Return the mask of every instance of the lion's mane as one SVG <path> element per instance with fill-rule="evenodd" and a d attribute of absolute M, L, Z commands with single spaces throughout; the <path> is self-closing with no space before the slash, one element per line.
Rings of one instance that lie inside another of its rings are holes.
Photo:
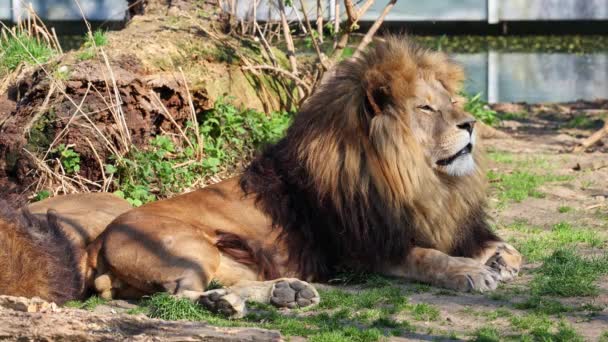
<path fill-rule="evenodd" d="M 483 243 L 493 237 L 487 225 L 484 211 L 485 181 L 480 166 L 471 176 L 455 177 L 440 174 L 433 169 L 409 127 L 403 99 L 412 97 L 418 78 L 433 77 L 442 83 L 449 92 L 456 95 L 463 79 L 463 71 L 443 54 L 423 49 L 401 38 L 391 37 L 378 43 L 360 58 L 344 61 L 337 66 L 334 74 L 306 101 L 282 140 L 266 148 L 246 169 L 241 178 L 241 187 L 246 193 L 255 195 L 259 206 L 272 218 L 274 227 L 282 229 L 291 260 L 305 279 L 324 279 L 341 267 L 371 270 L 403 261 L 412 246 L 436 248 L 453 255 L 472 256 L 483 247 Z"/>

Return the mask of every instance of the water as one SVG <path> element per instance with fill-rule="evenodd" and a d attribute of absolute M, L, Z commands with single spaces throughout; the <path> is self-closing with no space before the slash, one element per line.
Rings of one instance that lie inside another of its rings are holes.
<path fill-rule="evenodd" d="M 500 102 L 529 102 L 529 103 L 574 101 L 580 99 L 592 100 L 599 98 L 608 98 L 608 53 L 577 54 L 561 53 L 522 53 L 489 52 L 470 54 L 453 54 L 454 59 L 463 65 L 467 73 L 466 91 L 471 94 L 481 93 L 485 100 L 491 103 Z"/>

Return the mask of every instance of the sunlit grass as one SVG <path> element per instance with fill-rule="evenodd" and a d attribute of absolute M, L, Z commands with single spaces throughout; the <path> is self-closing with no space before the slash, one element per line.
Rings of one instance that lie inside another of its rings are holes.
<path fill-rule="evenodd" d="M 562 249 L 555 252 L 549 257 L 545 259 L 543 265 L 536 270 L 534 277 L 530 285 L 532 292 L 539 295 L 549 295 L 565 297 L 584 296 L 593 296 L 599 294 L 599 289 L 596 283 L 600 276 L 608 274 L 608 254 L 600 257 L 583 257 L 577 254 L 572 249 Z"/>
<path fill-rule="evenodd" d="M 0 76 L 4 73 L 14 71 L 21 63 L 34 64 L 47 62 L 56 52 L 47 44 L 36 38 L 23 33 L 20 33 L 15 36 L 7 35 L 6 39 L 0 37 Z"/>
<path fill-rule="evenodd" d="M 582 244 L 588 247 L 600 247 L 604 245 L 606 241 L 606 236 L 594 230 L 582 227 L 573 227 L 570 223 L 564 222 L 560 222 L 552 226 L 551 230 L 544 230 L 539 227 L 532 226 L 524 222 L 515 222 L 505 228 L 526 234 L 525 236 L 514 238 L 513 242 L 528 261 L 539 261 L 548 256 L 558 249 Z"/>
<path fill-rule="evenodd" d="M 526 171 L 517 171 L 510 173 L 499 173 L 491 171 L 487 173 L 489 179 L 498 191 L 497 195 L 499 202 L 499 207 L 503 207 L 510 202 L 520 202 L 530 197 L 540 198 L 544 197 L 544 193 L 537 189 L 538 187 L 548 182 L 561 182 L 571 180 L 572 176 L 546 174 L 542 175 Z"/>

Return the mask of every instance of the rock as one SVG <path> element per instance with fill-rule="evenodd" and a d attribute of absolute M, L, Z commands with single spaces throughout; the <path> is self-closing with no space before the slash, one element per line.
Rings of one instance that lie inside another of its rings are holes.
<path fill-rule="evenodd" d="M 41 312 L 59 312 L 60 310 L 55 303 L 50 303 L 41 299 L 37 297 L 30 298 L 20 297 L 14 297 L 10 296 L 0 295 L 0 307 L 11 309 L 17 311 L 32 313 Z"/>

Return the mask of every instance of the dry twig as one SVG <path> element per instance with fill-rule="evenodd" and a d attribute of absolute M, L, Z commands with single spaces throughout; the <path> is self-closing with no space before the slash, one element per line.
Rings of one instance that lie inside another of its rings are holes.
<path fill-rule="evenodd" d="M 299 86 L 303 87 L 306 95 L 310 94 L 311 90 L 310 86 L 304 81 L 296 75 L 284 69 L 268 65 L 257 65 L 255 66 L 246 66 L 241 68 L 244 70 L 267 70 L 287 77 L 291 79 Z"/>

